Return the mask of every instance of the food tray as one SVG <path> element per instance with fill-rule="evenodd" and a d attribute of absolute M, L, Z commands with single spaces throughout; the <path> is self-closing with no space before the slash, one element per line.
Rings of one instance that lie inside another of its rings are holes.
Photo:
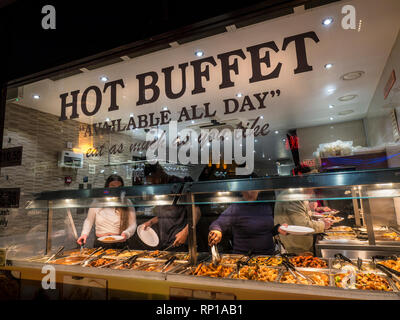
<path fill-rule="evenodd" d="M 58 258 L 58 259 L 48 262 L 52 264 L 72 265 L 78 265 L 82 263 L 87 257 L 85 256 L 68 256 L 66 257 Z"/>
<path fill-rule="evenodd" d="M 309 270 L 311 269 L 306 270 L 299 268 L 296 269 L 306 276 L 311 276 L 315 274 L 322 274 L 326 276 L 328 281 L 327 285 L 322 287 L 332 287 L 333 285 L 333 279 L 332 275 L 329 270 L 325 269 L 317 269 Z M 299 283 L 287 283 L 281 282 L 283 277 L 286 273 L 290 272 L 285 269 L 281 269 L 277 282 L 283 284 L 288 284 L 301 285 L 310 286 L 308 285 L 315 286 L 319 286 L 321 285 L 304 283 L 303 282 Z M 300 275 L 299 278 L 301 278 Z"/>
<path fill-rule="evenodd" d="M 356 289 L 351 289 L 341 288 L 344 290 L 354 290 L 372 292 L 399 292 L 399 290 L 395 284 L 393 280 L 388 277 L 383 273 L 378 271 L 360 271 L 362 272 L 357 272 L 357 276 L 359 274 L 374 274 L 386 280 L 392 290 L 392 291 L 379 290 L 367 289 L 361 289 L 355 288 Z M 335 278 L 338 274 L 342 274 L 343 272 L 339 270 L 332 272 L 333 283 L 332 281 L 332 283 L 334 287 L 339 288 L 336 284 Z"/>
<path fill-rule="evenodd" d="M 251 258 L 249 262 L 249 265 L 259 264 L 260 265 L 264 265 L 262 262 L 263 259 L 265 261 L 270 258 L 272 256 L 265 255 L 267 256 L 262 255 L 258 255 Z M 269 261 L 267 266 L 270 267 L 275 267 L 280 266 L 282 262 L 282 258 L 280 256 L 276 256 L 273 258 L 274 259 Z M 278 263 L 276 265 L 274 264 L 272 265 L 270 264 L 274 262 Z M 280 260 L 280 262 L 276 261 L 273 260 Z M 258 263 L 255 261 L 259 261 Z"/>
<path fill-rule="evenodd" d="M 362 269 L 366 268 L 365 269 L 365 271 L 375 271 L 377 270 L 372 262 L 372 260 L 368 259 L 362 259 Z M 334 265 L 338 263 L 339 259 L 333 258 L 330 259 L 330 266 L 329 266 L 331 271 L 334 272 L 341 270 L 341 268 L 335 268 Z M 341 261 L 343 266 L 348 265 L 352 265 L 351 263 Z M 349 259 L 356 264 L 357 264 L 357 259 Z M 356 269 L 357 267 L 353 265 Z"/>
<path fill-rule="evenodd" d="M 329 263 L 329 259 L 317 257 L 313 257 L 315 258 L 318 258 L 320 260 L 325 261 L 326 265 L 326 267 L 324 268 L 307 267 L 303 266 L 299 266 L 296 264 L 292 262 L 294 258 L 297 258 L 298 256 L 297 257 L 293 257 L 288 260 L 297 268 L 302 269 L 310 269 L 325 270 L 329 270 L 330 266 Z"/>

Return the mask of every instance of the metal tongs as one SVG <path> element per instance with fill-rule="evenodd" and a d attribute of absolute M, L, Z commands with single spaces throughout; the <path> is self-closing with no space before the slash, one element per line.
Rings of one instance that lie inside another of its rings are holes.
<path fill-rule="evenodd" d="M 297 279 L 298 279 L 298 275 L 297 277 L 296 273 L 301 277 L 311 283 L 315 284 L 316 282 L 311 278 L 305 275 L 298 271 L 294 265 L 288 260 L 286 256 L 283 256 L 282 259 L 282 263 L 291 274 Z"/>
<path fill-rule="evenodd" d="M 376 268 L 380 270 L 386 274 L 389 278 L 393 279 L 399 283 L 400 285 L 400 272 L 398 271 L 381 264 L 377 263 L 379 264 L 376 264 Z"/>
<path fill-rule="evenodd" d="M 215 265 L 219 265 L 221 260 L 221 258 L 217 248 L 216 245 L 214 245 L 211 247 L 212 259 L 212 263 Z"/>
<path fill-rule="evenodd" d="M 175 256 L 173 256 L 169 258 L 164 264 L 161 270 L 161 272 L 163 272 L 178 258 Z"/>
<path fill-rule="evenodd" d="M 64 250 L 64 246 L 62 246 L 55 252 L 57 253 L 54 253 L 48 260 L 47 259 L 45 263 L 47 263 L 53 259 L 57 256 Z"/>
<path fill-rule="evenodd" d="M 104 248 L 100 247 L 98 248 L 92 252 L 89 256 L 80 263 L 80 265 L 85 266 L 89 263 L 89 261 L 94 255 L 95 254 L 103 250 L 103 249 Z"/>
<path fill-rule="evenodd" d="M 337 259 L 340 260 L 347 262 L 356 267 L 357 267 L 358 270 L 361 271 L 362 264 L 362 260 L 359 258 L 358 257 L 357 263 L 353 262 L 352 260 L 340 253 L 338 253 L 333 256 Z"/>
<path fill-rule="evenodd" d="M 128 267 L 127 267 L 129 270 L 136 261 L 137 259 L 138 258 L 147 254 L 146 252 L 142 252 L 142 253 L 137 254 L 131 257 L 124 262 L 124 263 L 128 263 Z"/>

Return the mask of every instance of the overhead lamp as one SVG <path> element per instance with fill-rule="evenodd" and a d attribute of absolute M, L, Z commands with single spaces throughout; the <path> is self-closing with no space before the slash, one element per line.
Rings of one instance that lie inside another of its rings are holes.
<path fill-rule="evenodd" d="M 337 99 L 340 101 L 349 101 L 354 99 L 358 96 L 356 95 L 348 95 L 340 97 Z"/>
<path fill-rule="evenodd" d="M 363 71 L 351 71 L 353 72 L 349 72 L 341 76 L 340 79 L 348 81 L 351 80 L 355 80 L 359 78 L 365 74 L 365 72 Z"/>
<path fill-rule="evenodd" d="M 334 107 L 334 105 L 329 105 L 329 109 L 335 108 Z"/>
<path fill-rule="evenodd" d="M 34 94 L 33 97 L 35 99 L 40 99 L 40 96 L 38 94 Z"/>
<path fill-rule="evenodd" d="M 326 69 L 329 69 L 333 67 L 333 64 L 331 63 L 329 63 L 324 66 Z"/>
<path fill-rule="evenodd" d="M 108 77 L 104 76 L 101 76 L 100 79 L 101 81 L 106 82 L 108 81 Z"/>
<path fill-rule="evenodd" d="M 238 93 L 235 95 L 239 98 L 243 96 L 243 94 L 242 93 Z"/>
<path fill-rule="evenodd" d="M 201 50 L 197 50 L 196 52 L 195 50 L 195 55 L 198 57 L 202 57 L 204 54 L 205 53 Z"/>
<path fill-rule="evenodd" d="M 323 19 L 322 23 L 324 26 L 328 26 L 332 24 L 333 23 L 333 19 L 332 17 L 328 17 L 324 19 Z"/>
<path fill-rule="evenodd" d="M 278 134 L 280 132 L 277 130 L 276 129 L 275 134 Z"/>

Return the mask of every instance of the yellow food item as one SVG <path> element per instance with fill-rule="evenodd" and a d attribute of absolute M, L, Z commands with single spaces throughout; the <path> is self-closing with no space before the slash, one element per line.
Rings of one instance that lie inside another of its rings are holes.
<path fill-rule="evenodd" d="M 316 283 L 310 282 L 306 279 L 305 279 L 300 276 L 299 275 L 297 279 L 289 272 L 285 272 L 282 276 L 280 282 L 283 283 L 303 284 L 308 285 L 329 286 L 329 277 L 327 274 L 323 273 L 310 273 L 304 272 L 304 274 L 312 279 Z"/>
<path fill-rule="evenodd" d="M 278 270 L 270 268 L 263 266 L 257 267 L 259 266 L 245 266 L 238 270 L 240 271 L 231 277 L 235 279 L 254 280 L 270 282 L 275 281 L 278 276 Z"/>
<path fill-rule="evenodd" d="M 396 241 L 400 241 L 400 237 L 397 233 L 393 232 L 391 233 L 385 233 L 384 232 L 383 237 L 386 238 Z"/>
<path fill-rule="evenodd" d="M 400 259 L 399 257 L 396 261 L 394 260 L 388 260 L 379 262 L 380 264 L 385 265 L 385 266 L 400 272 Z"/>
<path fill-rule="evenodd" d="M 281 264 L 282 262 L 282 258 L 280 257 L 272 257 L 270 260 L 269 257 L 253 257 L 249 262 L 249 264 L 254 264 L 262 266 L 264 265 L 267 266 L 277 266 Z"/>
<path fill-rule="evenodd" d="M 227 277 L 235 270 L 233 269 L 235 268 L 221 265 L 216 266 L 211 263 L 211 264 L 207 265 L 199 264 L 193 274 L 199 276 L 206 276 L 222 278 Z"/>

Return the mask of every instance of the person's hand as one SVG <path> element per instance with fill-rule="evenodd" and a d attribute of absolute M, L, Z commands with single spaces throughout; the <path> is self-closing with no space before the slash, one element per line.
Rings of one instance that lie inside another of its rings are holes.
<path fill-rule="evenodd" d="M 143 224 L 144 226 L 144 230 L 148 230 L 146 229 L 152 226 L 152 222 L 153 221 L 149 220 Z"/>
<path fill-rule="evenodd" d="M 332 221 L 329 219 L 322 219 L 325 225 L 325 230 L 329 229 L 332 225 Z"/>
<path fill-rule="evenodd" d="M 187 240 L 188 233 L 185 228 L 179 232 L 175 235 L 175 240 L 173 244 L 173 246 L 178 246 L 182 245 L 186 243 L 186 238 Z"/>
<path fill-rule="evenodd" d="M 209 246 L 212 246 L 217 244 L 221 241 L 222 237 L 222 233 L 220 231 L 216 230 L 213 230 L 209 232 L 208 239 Z"/>
<path fill-rule="evenodd" d="M 77 240 L 77 243 L 80 245 L 86 244 L 87 236 L 88 235 L 84 235 L 80 236 Z"/>
<path fill-rule="evenodd" d="M 279 234 L 283 235 L 287 235 L 289 233 L 281 229 L 281 227 L 279 227 L 278 230 Z M 288 227 L 288 224 L 283 224 L 282 226 L 286 228 Z"/>
<path fill-rule="evenodd" d="M 125 242 L 127 240 L 127 236 L 125 232 L 123 232 L 121 233 L 121 237 L 122 237 L 124 238 L 119 241 L 121 242 Z"/>

